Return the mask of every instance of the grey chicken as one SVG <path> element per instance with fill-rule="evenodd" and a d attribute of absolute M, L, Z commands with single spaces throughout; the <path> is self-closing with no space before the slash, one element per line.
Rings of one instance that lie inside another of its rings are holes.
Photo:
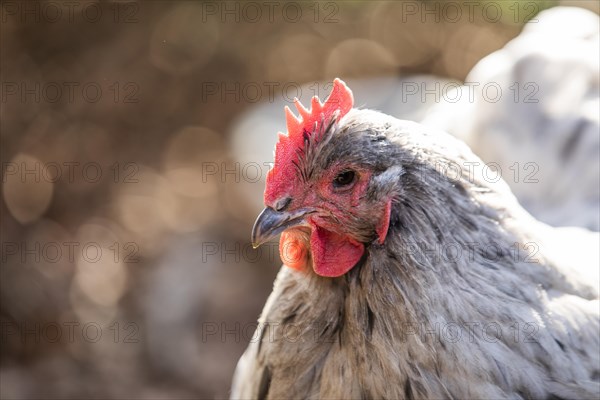
<path fill-rule="evenodd" d="M 253 340 L 237 365 L 231 398 L 333 398 L 556 399 L 600 397 L 600 321 L 598 296 L 599 236 L 578 228 L 552 228 L 535 220 L 518 204 L 505 182 L 458 140 L 445 133 L 435 131 L 370 110 L 353 108 L 352 92 L 337 78 L 325 104 L 314 98 L 309 111 L 297 102 L 299 118 L 287 110 L 288 135 L 280 134 L 275 153 L 275 163 L 267 178 L 264 200 L 266 207 L 255 223 L 251 238 L 255 247 L 281 233 L 280 250 L 283 265 L 263 311 Z"/>

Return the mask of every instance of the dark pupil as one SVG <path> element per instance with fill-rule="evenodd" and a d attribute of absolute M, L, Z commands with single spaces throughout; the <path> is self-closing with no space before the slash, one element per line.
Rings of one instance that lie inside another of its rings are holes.
<path fill-rule="evenodd" d="M 335 186 L 344 186 L 349 184 L 353 182 L 355 175 L 354 171 L 346 171 L 344 172 L 343 172 L 338 175 L 337 176 L 334 181 Z"/>

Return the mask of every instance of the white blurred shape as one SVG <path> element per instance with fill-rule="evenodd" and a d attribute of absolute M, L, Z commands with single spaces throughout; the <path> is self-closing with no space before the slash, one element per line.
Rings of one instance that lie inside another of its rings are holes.
<path fill-rule="evenodd" d="M 76 272 L 73 284 L 92 301 L 101 306 L 115 306 L 125 291 L 127 284 L 127 272 L 124 261 L 131 256 L 130 247 L 123 243 L 120 239 L 108 226 L 97 223 L 88 223 L 81 226 L 78 231 L 77 238 L 78 249 L 77 253 Z M 135 244 L 133 250 L 135 251 Z"/>
<path fill-rule="evenodd" d="M 3 165 L 3 196 L 8 209 L 13 217 L 22 224 L 27 224 L 36 220 L 44 214 L 51 202 L 53 193 L 53 177 L 49 174 L 45 164 L 38 159 L 28 154 L 19 153 L 7 164 Z"/>
<path fill-rule="evenodd" d="M 481 60 L 467 76 L 465 83 L 475 88 L 475 98 L 454 103 L 443 102 L 432 109 L 424 122 L 428 125 L 443 129 L 467 141 L 475 153 L 488 163 L 498 163 L 505 179 L 519 200 L 529 212 L 542 221 L 555 226 L 578 226 L 596 230 L 600 229 L 600 115 L 599 110 L 600 86 L 598 73 L 600 59 L 599 16 L 581 8 L 557 7 L 544 11 L 535 17 L 537 21 L 528 23 L 521 34 L 504 47 Z M 486 86 L 501 87 L 502 95 L 492 99 L 485 91 Z"/>

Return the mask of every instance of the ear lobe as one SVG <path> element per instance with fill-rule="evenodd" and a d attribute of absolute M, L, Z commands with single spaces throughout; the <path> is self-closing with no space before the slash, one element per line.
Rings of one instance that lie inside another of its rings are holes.
<path fill-rule="evenodd" d="M 377 227 L 376 231 L 378 235 L 378 243 L 383 244 L 387 235 L 389 227 L 391 215 L 392 200 L 390 198 L 386 203 L 383 214 Z"/>

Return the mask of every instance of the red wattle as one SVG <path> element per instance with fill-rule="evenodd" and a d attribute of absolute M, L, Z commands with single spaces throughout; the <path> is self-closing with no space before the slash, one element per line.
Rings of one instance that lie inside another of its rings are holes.
<path fill-rule="evenodd" d="M 314 225 L 311 235 L 310 240 L 313 262 L 313 269 L 318 275 L 326 277 L 337 277 L 343 275 L 355 266 L 361 258 L 364 252 L 364 245 L 349 238 L 324 229 Z"/>

